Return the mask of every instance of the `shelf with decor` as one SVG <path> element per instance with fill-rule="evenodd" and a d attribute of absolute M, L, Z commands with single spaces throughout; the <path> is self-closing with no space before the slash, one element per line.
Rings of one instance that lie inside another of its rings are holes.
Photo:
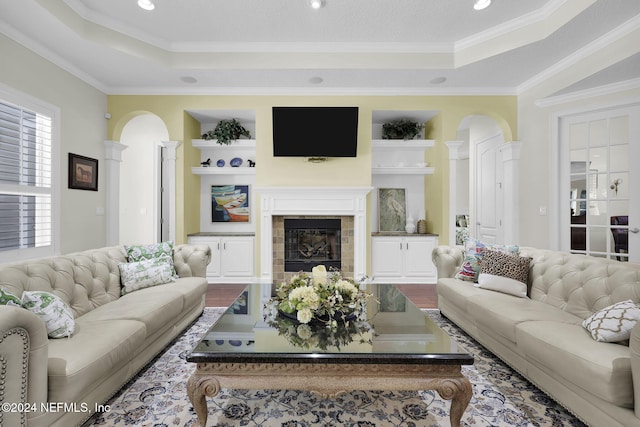
<path fill-rule="evenodd" d="M 372 160 L 372 173 L 375 175 L 428 175 L 434 173 L 434 168 L 428 166 L 424 159 L 425 151 L 434 145 L 435 141 L 431 140 L 372 140 L 373 153 Z"/>
<path fill-rule="evenodd" d="M 252 139 L 242 139 L 234 141 L 227 145 L 218 144 L 215 140 L 193 139 L 192 146 L 201 150 L 201 163 L 210 159 L 210 166 L 196 166 L 192 167 L 192 173 L 199 175 L 255 175 L 255 168 L 249 166 L 251 162 L 255 162 L 256 146 L 256 140 Z M 238 162 L 238 158 L 241 164 L 236 167 L 232 166 L 233 162 Z M 224 163 L 224 166 L 218 166 L 217 164 L 221 159 Z"/>

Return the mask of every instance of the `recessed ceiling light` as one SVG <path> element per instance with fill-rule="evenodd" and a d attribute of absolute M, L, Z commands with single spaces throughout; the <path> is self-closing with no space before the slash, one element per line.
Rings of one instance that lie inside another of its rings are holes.
<path fill-rule="evenodd" d="M 491 4 L 491 0 L 476 0 L 474 7 L 475 10 L 482 10 L 486 8 Z"/>
<path fill-rule="evenodd" d="M 310 6 L 314 9 L 319 9 L 325 6 L 325 0 L 310 0 Z"/>
<path fill-rule="evenodd" d="M 447 78 L 443 76 L 438 77 L 434 78 L 429 82 L 432 84 L 441 84 L 447 81 Z"/>
<path fill-rule="evenodd" d="M 309 79 L 309 82 L 313 84 L 319 84 L 323 82 L 323 78 L 318 76 L 316 76 Z"/>
<path fill-rule="evenodd" d="M 154 10 L 155 6 L 155 5 L 152 0 L 138 0 L 138 6 L 141 8 L 149 11 Z"/>
<path fill-rule="evenodd" d="M 197 80 L 195 77 L 189 76 L 182 76 L 180 79 L 182 82 L 192 84 L 197 82 Z"/>

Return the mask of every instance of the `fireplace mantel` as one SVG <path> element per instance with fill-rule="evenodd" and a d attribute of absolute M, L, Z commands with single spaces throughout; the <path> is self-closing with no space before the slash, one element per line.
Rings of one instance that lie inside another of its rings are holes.
<path fill-rule="evenodd" d="M 367 212 L 366 205 L 366 197 L 373 187 L 258 187 L 254 189 L 258 193 L 261 202 L 260 209 L 260 282 L 265 283 L 273 283 L 273 216 L 286 215 L 348 216 L 354 216 L 354 278 L 358 279 L 366 275 Z"/>

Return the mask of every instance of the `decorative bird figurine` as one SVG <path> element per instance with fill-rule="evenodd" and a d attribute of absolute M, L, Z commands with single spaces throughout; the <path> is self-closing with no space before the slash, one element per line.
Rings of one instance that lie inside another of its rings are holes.
<path fill-rule="evenodd" d="M 201 161 L 201 166 L 204 167 L 209 167 L 211 163 L 211 159 L 209 157 L 206 161 L 202 162 Z"/>
<path fill-rule="evenodd" d="M 256 165 L 255 161 L 253 161 L 250 159 L 247 160 L 249 167 L 255 167 L 255 163 Z"/>

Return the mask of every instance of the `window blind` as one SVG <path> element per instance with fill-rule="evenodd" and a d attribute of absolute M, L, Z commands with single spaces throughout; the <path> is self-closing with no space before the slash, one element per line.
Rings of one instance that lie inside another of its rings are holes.
<path fill-rule="evenodd" d="M 46 246 L 52 244 L 52 118 L 0 100 L 0 189 L 0 251 L 5 250 Z"/>

